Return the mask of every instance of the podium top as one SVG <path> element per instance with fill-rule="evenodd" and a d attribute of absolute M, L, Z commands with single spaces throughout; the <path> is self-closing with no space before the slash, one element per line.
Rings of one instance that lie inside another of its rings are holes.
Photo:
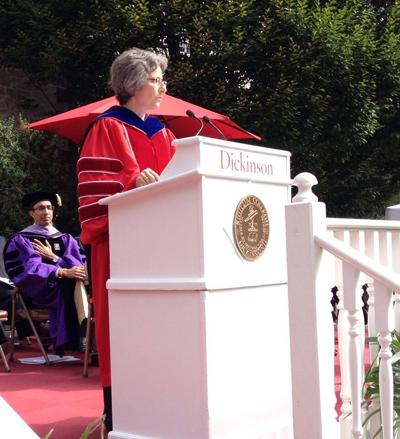
<path fill-rule="evenodd" d="M 258 152 L 262 151 L 266 154 L 279 155 L 287 156 L 291 157 L 291 153 L 288 151 L 278 149 L 268 148 L 263 146 L 247 144 L 248 143 L 237 142 L 214 138 L 201 136 L 193 136 L 191 137 L 176 139 L 173 142 L 174 145 L 178 147 L 182 145 L 201 144 L 207 145 L 211 147 L 226 147 L 231 148 L 251 151 Z"/>
<path fill-rule="evenodd" d="M 235 142 L 215 139 L 207 137 L 198 136 L 176 140 L 172 143 L 176 146 L 177 151 L 174 157 L 164 171 L 161 178 L 164 179 L 192 169 L 197 169 L 202 173 L 231 178 L 269 181 L 273 179 L 285 180 L 289 178 L 289 162 L 290 154 L 288 151 L 278 150 L 256 146 Z"/>
<path fill-rule="evenodd" d="M 140 193 L 161 189 L 161 186 L 173 183 L 177 178 L 181 179 L 195 175 L 233 180 L 240 180 L 250 182 L 290 185 L 290 151 L 280 150 L 200 136 L 179 139 L 172 141 L 176 148 L 176 152 L 173 158 L 164 170 L 158 183 L 134 189 L 138 197 Z M 99 204 L 109 204 L 114 200 L 125 198 L 126 191 L 100 200 Z"/>

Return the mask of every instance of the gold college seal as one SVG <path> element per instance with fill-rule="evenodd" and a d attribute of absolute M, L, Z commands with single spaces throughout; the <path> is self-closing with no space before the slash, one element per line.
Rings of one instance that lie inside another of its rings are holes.
<path fill-rule="evenodd" d="M 252 261 L 258 258 L 264 251 L 268 243 L 269 231 L 269 221 L 267 211 L 264 205 L 260 199 L 253 195 L 249 195 L 241 199 L 235 210 L 233 226 L 235 243 L 240 252 L 245 259 Z"/>

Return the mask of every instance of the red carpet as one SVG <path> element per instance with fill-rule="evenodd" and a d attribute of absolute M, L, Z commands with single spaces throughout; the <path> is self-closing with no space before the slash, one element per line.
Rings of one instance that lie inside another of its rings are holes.
<path fill-rule="evenodd" d="M 5 373 L 0 361 L 0 394 L 37 434 L 42 438 L 54 427 L 54 431 L 50 439 L 79 439 L 86 427 L 102 414 L 102 392 L 99 379 L 99 368 L 90 366 L 88 379 L 82 376 L 83 365 L 82 354 L 66 353 L 78 357 L 82 361 L 54 364 L 50 366 L 42 365 L 24 365 L 17 361 L 11 362 L 12 372 Z M 16 358 L 40 356 L 40 352 L 35 344 L 31 346 L 21 346 L 16 351 Z M 337 399 L 336 409 L 339 414 L 340 406 L 340 371 L 338 354 L 335 358 L 335 388 Z M 100 439 L 100 432 L 97 431 L 90 435 L 90 439 Z M 368 347 L 366 347 L 366 363 L 368 363 Z"/>
<path fill-rule="evenodd" d="M 45 365 L 25 365 L 16 360 L 11 364 L 12 372 L 5 373 L 0 360 L 0 394 L 9 404 L 24 420 L 41 439 L 54 427 L 54 431 L 50 439 L 78 439 L 89 424 L 102 414 L 102 392 L 99 379 L 99 371 L 97 367 L 89 367 L 89 378 L 82 377 L 83 361 Z M 16 358 L 39 356 L 41 355 L 36 345 L 19 347 L 16 351 Z M 100 439 L 100 432 L 96 431 L 88 437 L 92 439 Z M 72 353 L 66 355 L 73 355 L 82 359 L 82 354 Z"/>

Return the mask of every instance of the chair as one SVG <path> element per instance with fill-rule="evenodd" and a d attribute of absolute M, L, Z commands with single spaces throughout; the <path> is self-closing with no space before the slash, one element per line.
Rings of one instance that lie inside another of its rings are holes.
<path fill-rule="evenodd" d="M 2 359 L 4 366 L 6 372 L 10 372 L 11 370 L 4 351 L 2 346 L 0 343 L 0 355 Z M 3 331 L 4 333 L 4 329 L 1 322 L 9 320 L 8 319 L 8 315 L 7 311 L 3 310 L 0 310 L 0 324 L 1 328 Z"/>
<path fill-rule="evenodd" d="M 22 307 L 22 311 L 19 315 L 28 320 L 34 335 L 37 341 L 43 356 L 47 365 L 50 365 L 50 361 L 47 354 L 42 341 L 39 335 L 36 327 L 34 321 L 42 321 L 50 319 L 49 318 L 47 309 L 39 309 L 37 308 L 29 309 L 26 304 L 22 294 L 19 288 L 15 287 L 11 292 L 12 296 L 12 304 L 11 327 L 11 343 L 10 360 L 13 361 L 13 357 L 15 344 L 16 320 L 17 312 L 17 302 L 21 303 Z"/>
<path fill-rule="evenodd" d="M 91 276 L 91 252 L 90 245 L 83 246 L 86 256 L 86 262 L 88 277 L 88 281 L 86 285 L 86 289 L 88 294 L 88 311 L 86 333 L 86 345 L 84 355 L 84 361 L 83 376 L 88 377 L 89 354 L 92 354 L 92 363 L 93 361 L 93 356 L 97 355 L 95 344 L 95 339 L 93 331 L 95 322 L 94 321 L 93 302 L 91 286 L 92 285 Z"/>

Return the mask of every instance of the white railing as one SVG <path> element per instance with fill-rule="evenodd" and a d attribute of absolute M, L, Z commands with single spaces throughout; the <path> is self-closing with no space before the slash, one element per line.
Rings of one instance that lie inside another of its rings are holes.
<path fill-rule="evenodd" d="M 286 207 L 289 301 L 292 362 L 294 438 L 323 439 L 372 438 L 377 429 L 382 425 L 382 438 L 393 439 L 393 384 L 390 343 L 393 326 L 393 291 L 400 291 L 400 247 L 400 227 L 397 221 L 326 219 L 325 204 L 319 203 L 311 188 L 317 181 L 313 175 L 305 173 L 294 178 L 294 184 L 300 188 L 291 205 Z M 370 296 L 369 325 L 369 335 L 378 334 L 380 367 L 379 368 L 381 417 L 375 417 L 363 428 L 363 419 L 367 414 L 361 405 L 364 367 L 364 327 L 361 296 L 363 284 L 367 284 Z M 338 423 L 336 419 L 334 389 L 334 329 L 331 323 L 330 303 L 326 296 L 334 284 L 339 288 L 339 319 L 337 329 L 340 355 L 342 412 Z"/>
<path fill-rule="evenodd" d="M 327 218 L 327 227 L 329 234 L 366 255 L 371 259 L 383 265 L 396 273 L 400 273 L 400 222 L 383 220 L 364 220 Z M 351 423 L 351 409 L 349 369 L 349 355 L 348 351 L 349 335 L 349 323 L 347 311 L 343 307 L 343 293 L 342 264 L 340 259 L 335 259 L 336 271 L 336 284 L 339 300 L 338 308 L 339 312 L 337 328 L 341 377 L 341 386 L 340 395 L 342 402 L 340 421 L 344 437 L 350 437 Z M 361 274 L 361 284 L 365 285 L 369 295 L 368 304 L 368 322 L 367 333 L 369 337 L 377 337 L 375 322 L 375 302 L 374 279 L 369 276 Z M 400 329 L 400 309 L 399 294 L 395 293 L 393 297 L 393 304 L 394 326 L 396 330 Z M 379 415 L 372 417 L 367 427 L 368 436 L 372 438 L 371 432 L 376 432 L 381 423 Z M 360 347 L 362 353 L 364 346 L 364 329 L 363 314 L 359 314 L 360 333 Z M 378 356 L 378 348 L 376 344 L 370 344 L 369 349 L 370 355 L 369 364 Z M 371 412 L 376 408 L 371 404 L 367 413 Z M 360 289 L 359 294 L 363 294 Z M 362 368 L 362 378 L 364 369 Z"/>

